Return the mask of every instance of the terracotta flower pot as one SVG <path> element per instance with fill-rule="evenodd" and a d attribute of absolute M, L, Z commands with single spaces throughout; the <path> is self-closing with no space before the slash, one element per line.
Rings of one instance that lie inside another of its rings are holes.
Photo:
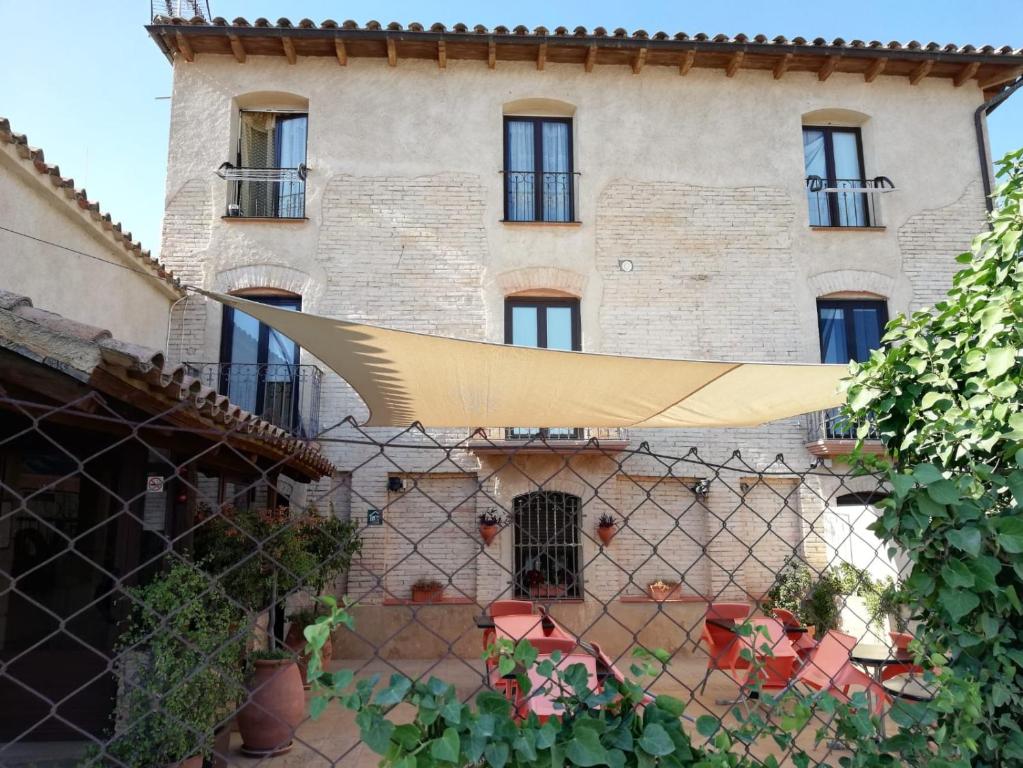
<path fill-rule="evenodd" d="M 249 682 L 250 698 L 239 713 L 237 720 L 242 739 L 242 753 L 254 756 L 270 756 L 284 753 L 292 748 L 294 731 L 305 717 L 305 698 L 301 675 L 297 664 L 290 659 L 280 660 L 255 660 L 255 670 Z"/>
<path fill-rule="evenodd" d="M 479 527 L 479 531 L 485 545 L 489 546 L 498 533 L 501 528 L 497 525 L 485 525 L 481 524 Z"/>
<path fill-rule="evenodd" d="M 674 585 L 662 587 L 652 585 L 648 585 L 648 592 L 651 598 L 656 601 L 663 601 L 673 597 L 679 588 L 679 585 Z"/>
<path fill-rule="evenodd" d="M 435 588 L 427 588 L 413 587 L 411 591 L 412 603 L 429 603 L 442 602 L 443 587 Z"/>
<path fill-rule="evenodd" d="M 616 528 L 613 526 L 598 526 L 597 531 L 599 537 L 604 546 L 608 546 L 610 544 L 616 533 Z"/>
<path fill-rule="evenodd" d="M 299 654 L 297 662 L 304 686 L 307 690 L 310 686 L 307 676 L 308 663 L 310 656 L 302 652 L 307 643 L 304 634 L 304 626 L 297 622 L 292 622 L 284 642 L 287 648 Z M 332 657 L 332 636 L 328 634 L 324 645 L 321 651 L 321 666 L 325 666 Z"/>

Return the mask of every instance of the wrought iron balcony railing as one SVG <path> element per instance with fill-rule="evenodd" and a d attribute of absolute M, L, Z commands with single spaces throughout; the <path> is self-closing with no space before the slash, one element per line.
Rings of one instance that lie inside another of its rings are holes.
<path fill-rule="evenodd" d="M 552 172 L 502 171 L 504 179 L 505 211 L 504 220 L 508 222 L 577 222 L 576 200 L 579 172 Z"/>
<path fill-rule="evenodd" d="M 261 364 L 236 363 L 192 362 L 185 364 L 188 373 L 227 397 L 230 401 L 298 437 L 309 439 L 315 438 L 319 431 L 319 414 L 322 371 L 314 365 L 293 365 L 281 363 Z"/>
<path fill-rule="evenodd" d="M 229 186 L 227 212 L 228 217 L 259 218 L 300 219 L 305 218 L 305 198 L 307 169 L 304 164 L 294 168 L 270 168 L 238 167 L 228 163 L 223 163 L 216 174 L 226 180 Z"/>
<path fill-rule="evenodd" d="M 895 190 L 893 183 L 886 177 L 880 176 L 873 179 L 827 179 L 817 176 L 810 176 L 805 179 L 809 211 L 810 226 L 827 227 L 869 227 L 884 226 L 880 202 L 881 195 Z"/>
<path fill-rule="evenodd" d="M 578 451 L 616 451 L 626 449 L 629 439 L 628 430 L 623 428 L 544 428 L 522 427 L 500 427 L 496 428 L 479 428 L 473 431 L 469 439 L 469 447 L 478 453 L 507 451 L 528 452 L 532 449 Z"/>
<path fill-rule="evenodd" d="M 859 439 L 859 423 L 851 420 L 839 408 L 806 414 L 807 438 L 807 446 L 812 453 L 824 456 L 850 452 L 853 444 Z M 879 434 L 875 425 L 871 422 L 865 440 L 865 447 L 868 452 L 880 452 Z"/>

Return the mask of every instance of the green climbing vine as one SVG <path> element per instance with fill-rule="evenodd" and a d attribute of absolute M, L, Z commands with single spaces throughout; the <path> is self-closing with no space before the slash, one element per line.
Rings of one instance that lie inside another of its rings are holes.
<path fill-rule="evenodd" d="M 856 370 L 848 391 L 848 415 L 864 423 L 873 418 L 891 460 L 885 468 L 891 492 L 873 529 L 883 540 L 905 552 L 913 568 L 903 587 L 907 602 L 915 607 L 920 645 L 929 654 L 947 657 L 952 677 L 976 685 L 981 709 L 975 723 L 976 733 L 974 765 L 1003 768 L 1023 764 L 1023 440 L 1023 267 L 1020 256 L 1023 233 L 1023 153 L 1021 149 L 999 161 L 998 210 L 991 216 L 991 229 L 976 238 L 972 251 L 959 257 L 962 266 L 946 299 L 932 310 L 897 318 L 889 324 L 883 348 Z M 957 706 L 936 714 L 936 734 L 962 726 L 969 712 Z"/>

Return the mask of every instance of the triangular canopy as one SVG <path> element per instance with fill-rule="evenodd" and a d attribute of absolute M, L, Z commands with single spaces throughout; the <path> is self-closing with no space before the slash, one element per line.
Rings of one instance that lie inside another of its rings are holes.
<path fill-rule="evenodd" d="M 254 317 L 281 332 L 337 372 L 357 392 L 371 411 L 366 426 L 402 427 L 418 421 L 425 427 L 475 427 L 508 426 L 680 428 L 751 426 L 841 404 L 838 383 L 849 370 L 839 365 L 744 363 L 659 359 L 537 349 L 441 337 L 383 328 L 292 311 L 223 294 L 202 291 L 206 295 Z"/>

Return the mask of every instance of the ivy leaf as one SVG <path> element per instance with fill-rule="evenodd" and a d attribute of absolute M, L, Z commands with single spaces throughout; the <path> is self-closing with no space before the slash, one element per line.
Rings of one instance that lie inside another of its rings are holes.
<path fill-rule="evenodd" d="M 956 559 L 947 563 L 941 570 L 942 579 L 950 588 L 968 588 L 973 586 L 975 582 L 975 578 L 973 573 L 965 563 Z"/>
<path fill-rule="evenodd" d="M 600 742 L 599 735 L 593 728 L 581 728 L 576 730 L 574 738 L 568 742 L 566 749 L 566 757 L 576 765 L 585 767 L 607 765 L 607 751 Z"/>
<path fill-rule="evenodd" d="M 934 464 L 918 464 L 913 471 L 913 477 L 922 484 L 927 485 L 938 482 L 943 479 L 941 472 Z"/>
<path fill-rule="evenodd" d="M 460 739 L 457 731 L 453 727 L 448 727 L 444 731 L 442 736 L 431 743 L 430 750 L 430 754 L 434 759 L 446 762 L 455 763 L 459 761 L 460 743 Z"/>
<path fill-rule="evenodd" d="M 950 505 L 958 503 L 960 499 L 960 494 L 955 484 L 950 480 L 946 479 L 942 479 L 928 484 L 926 490 L 929 497 L 935 502 L 942 505 Z"/>
<path fill-rule="evenodd" d="M 668 733 L 663 726 L 657 723 L 649 723 L 645 727 L 637 744 L 645 751 L 654 756 L 663 756 L 671 754 L 675 751 L 675 745 Z"/>
<path fill-rule="evenodd" d="M 708 738 L 714 735 L 720 727 L 720 719 L 709 715 L 703 715 L 697 718 L 696 727 L 699 734 Z"/>
<path fill-rule="evenodd" d="M 979 530 L 971 527 L 972 528 L 958 529 L 950 530 L 947 534 L 947 538 L 950 544 L 960 550 L 974 557 L 979 554 L 981 542 L 981 534 Z"/>
<path fill-rule="evenodd" d="M 655 706 L 659 709 L 663 710 L 676 717 L 683 715 L 685 706 L 683 702 L 677 698 L 666 695 L 658 695 L 655 699 Z"/>
<path fill-rule="evenodd" d="M 940 603 L 953 620 L 957 622 L 980 605 L 980 598 L 974 593 L 958 589 L 940 589 L 939 598 Z"/>
<path fill-rule="evenodd" d="M 1023 553 L 1023 518 L 1017 517 L 1002 517 L 994 520 L 993 525 L 996 531 L 996 540 L 1003 550 L 1011 554 Z"/>
<path fill-rule="evenodd" d="M 1008 347 L 996 348 L 988 351 L 985 360 L 985 365 L 988 375 L 993 378 L 999 377 L 1009 370 L 1014 366 L 1017 350 L 1010 346 Z"/>
<path fill-rule="evenodd" d="M 384 756 L 390 748 L 392 735 L 395 728 L 394 724 L 387 720 L 377 713 L 370 710 L 361 710 L 356 717 L 356 722 L 360 729 L 360 736 L 363 742 L 374 752 Z"/>
<path fill-rule="evenodd" d="M 309 705 L 310 717 L 314 720 L 318 719 L 326 709 L 329 703 L 329 698 L 325 696 L 311 698 Z"/>
<path fill-rule="evenodd" d="M 374 703 L 379 706 L 386 707 L 395 705 L 402 701 L 405 695 L 409 690 L 412 684 L 410 679 L 402 675 L 395 674 L 391 678 L 389 687 L 380 691 L 377 695 Z"/>
<path fill-rule="evenodd" d="M 507 744 L 503 742 L 491 742 L 485 747 L 484 754 L 487 765 L 493 768 L 503 768 L 508 761 L 510 750 Z"/>

